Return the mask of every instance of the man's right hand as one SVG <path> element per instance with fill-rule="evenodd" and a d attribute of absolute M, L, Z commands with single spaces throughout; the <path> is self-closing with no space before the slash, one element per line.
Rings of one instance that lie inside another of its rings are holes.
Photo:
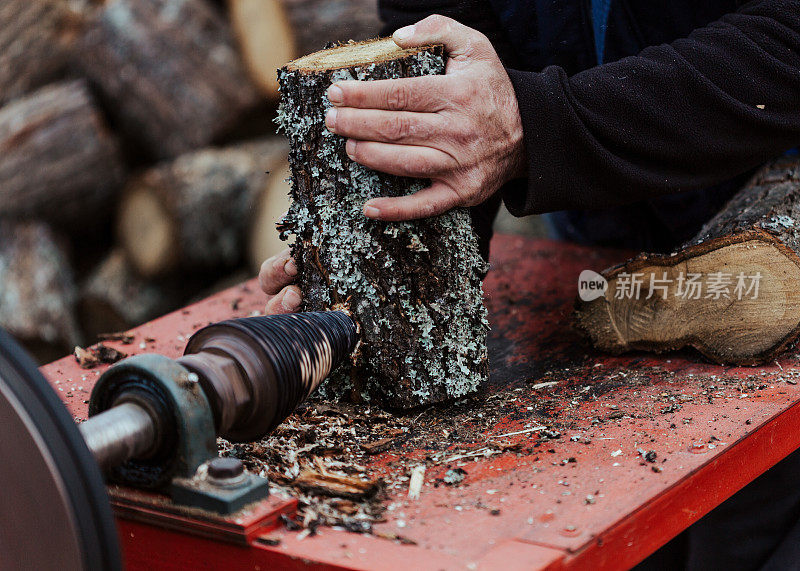
<path fill-rule="evenodd" d="M 259 280 L 262 290 L 268 295 L 265 310 L 266 315 L 295 312 L 299 309 L 302 299 L 300 287 L 292 285 L 297 275 L 298 270 L 287 247 L 283 252 L 264 261 L 259 272 Z"/>

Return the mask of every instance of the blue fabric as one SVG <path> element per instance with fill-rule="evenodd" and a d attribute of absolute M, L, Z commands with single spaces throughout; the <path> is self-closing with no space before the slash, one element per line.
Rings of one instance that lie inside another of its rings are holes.
<path fill-rule="evenodd" d="M 605 44 L 606 31 L 607 27 L 611 4 L 611 0 L 591 0 L 591 11 L 595 50 L 598 65 L 603 64 L 603 59 Z"/>

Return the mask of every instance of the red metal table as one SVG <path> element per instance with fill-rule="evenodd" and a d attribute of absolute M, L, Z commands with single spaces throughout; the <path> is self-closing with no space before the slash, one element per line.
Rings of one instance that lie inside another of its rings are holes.
<path fill-rule="evenodd" d="M 488 400 L 499 396 L 504 408 L 488 431 L 490 436 L 517 432 L 540 422 L 543 411 L 562 435 L 545 441 L 537 431 L 505 437 L 523 445 L 523 449 L 462 462 L 469 474 L 460 487 L 433 486 L 446 467 L 429 467 L 420 499 L 410 501 L 403 490 L 393 492 L 387 521 L 378 528 L 414 539 L 416 546 L 324 527 L 312 538 L 285 530 L 273 519 L 238 535 L 241 545 L 129 520 L 120 509 L 119 528 L 127 568 L 335 568 L 502 569 L 625 568 L 640 561 L 800 445 L 800 356 L 791 353 L 768 367 L 717 367 L 688 352 L 657 356 L 636 354 L 614 357 L 594 352 L 569 326 L 579 272 L 585 268 L 598 270 L 624 259 L 625 253 L 501 235 L 492 243 L 492 268 L 485 284 L 492 325 L 490 337 L 491 379 L 483 394 Z M 253 280 L 135 329 L 135 343 L 118 347 L 129 352 L 157 352 L 177 357 L 194 330 L 216 320 L 250 315 L 263 308 L 263 296 Z M 102 368 L 84 371 L 68 356 L 41 369 L 77 419 L 85 417 L 88 395 Z M 375 466 L 391 463 L 391 453 L 374 456 Z M 656 451 L 655 462 L 644 461 L 640 451 Z M 407 454 L 424 460 L 426 451 L 409 449 Z M 270 501 L 289 511 L 293 504 L 274 498 Z"/>

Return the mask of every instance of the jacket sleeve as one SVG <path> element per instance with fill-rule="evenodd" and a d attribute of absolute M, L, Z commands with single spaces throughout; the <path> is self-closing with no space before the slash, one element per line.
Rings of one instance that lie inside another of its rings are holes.
<path fill-rule="evenodd" d="M 746 171 L 800 144 L 800 0 L 763 0 L 750 2 L 739 10 L 670 44 L 649 47 L 639 54 L 567 77 L 562 68 L 550 66 L 539 73 L 508 70 L 517 95 L 523 125 L 528 167 L 527 180 L 512 181 L 502 191 L 509 210 L 517 216 L 558 210 L 606 207 L 717 184 Z"/>

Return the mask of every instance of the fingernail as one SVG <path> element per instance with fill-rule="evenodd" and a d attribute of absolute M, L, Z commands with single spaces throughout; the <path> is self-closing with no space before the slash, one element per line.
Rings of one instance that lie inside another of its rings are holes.
<path fill-rule="evenodd" d="M 408 39 L 412 37 L 416 28 L 412 25 L 406 26 L 399 29 L 394 32 L 393 37 L 394 39 L 403 41 Z"/>
<path fill-rule="evenodd" d="M 288 311 L 292 311 L 298 307 L 301 301 L 300 295 L 296 293 L 296 291 L 292 289 L 288 289 L 284 295 L 282 299 L 281 303 L 284 309 Z"/>
<path fill-rule="evenodd" d="M 335 130 L 336 120 L 338 112 L 336 108 L 330 108 L 326 114 L 325 121 L 326 126 L 331 133 Z"/>
<path fill-rule="evenodd" d="M 369 205 L 365 205 L 364 208 L 364 213 L 367 217 L 374 218 L 378 218 L 380 215 L 380 210 L 377 208 L 373 206 Z"/>
<path fill-rule="evenodd" d="M 284 267 L 284 271 L 287 275 L 292 276 L 296 276 L 298 272 L 297 266 L 292 258 L 291 258 L 286 261 Z"/>
<path fill-rule="evenodd" d="M 343 90 L 339 86 L 334 84 L 328 88 L 327 93 L 329 101 L 333 104 L 341 104 L 343 101 Z"/>
<path fill-rule="evenodd" d="M 356 141 L 352 139 L 348 139 L 346 143 L 346 152 L 349 158 L 355 161 L 354 157 L 357 145 Z"/>

